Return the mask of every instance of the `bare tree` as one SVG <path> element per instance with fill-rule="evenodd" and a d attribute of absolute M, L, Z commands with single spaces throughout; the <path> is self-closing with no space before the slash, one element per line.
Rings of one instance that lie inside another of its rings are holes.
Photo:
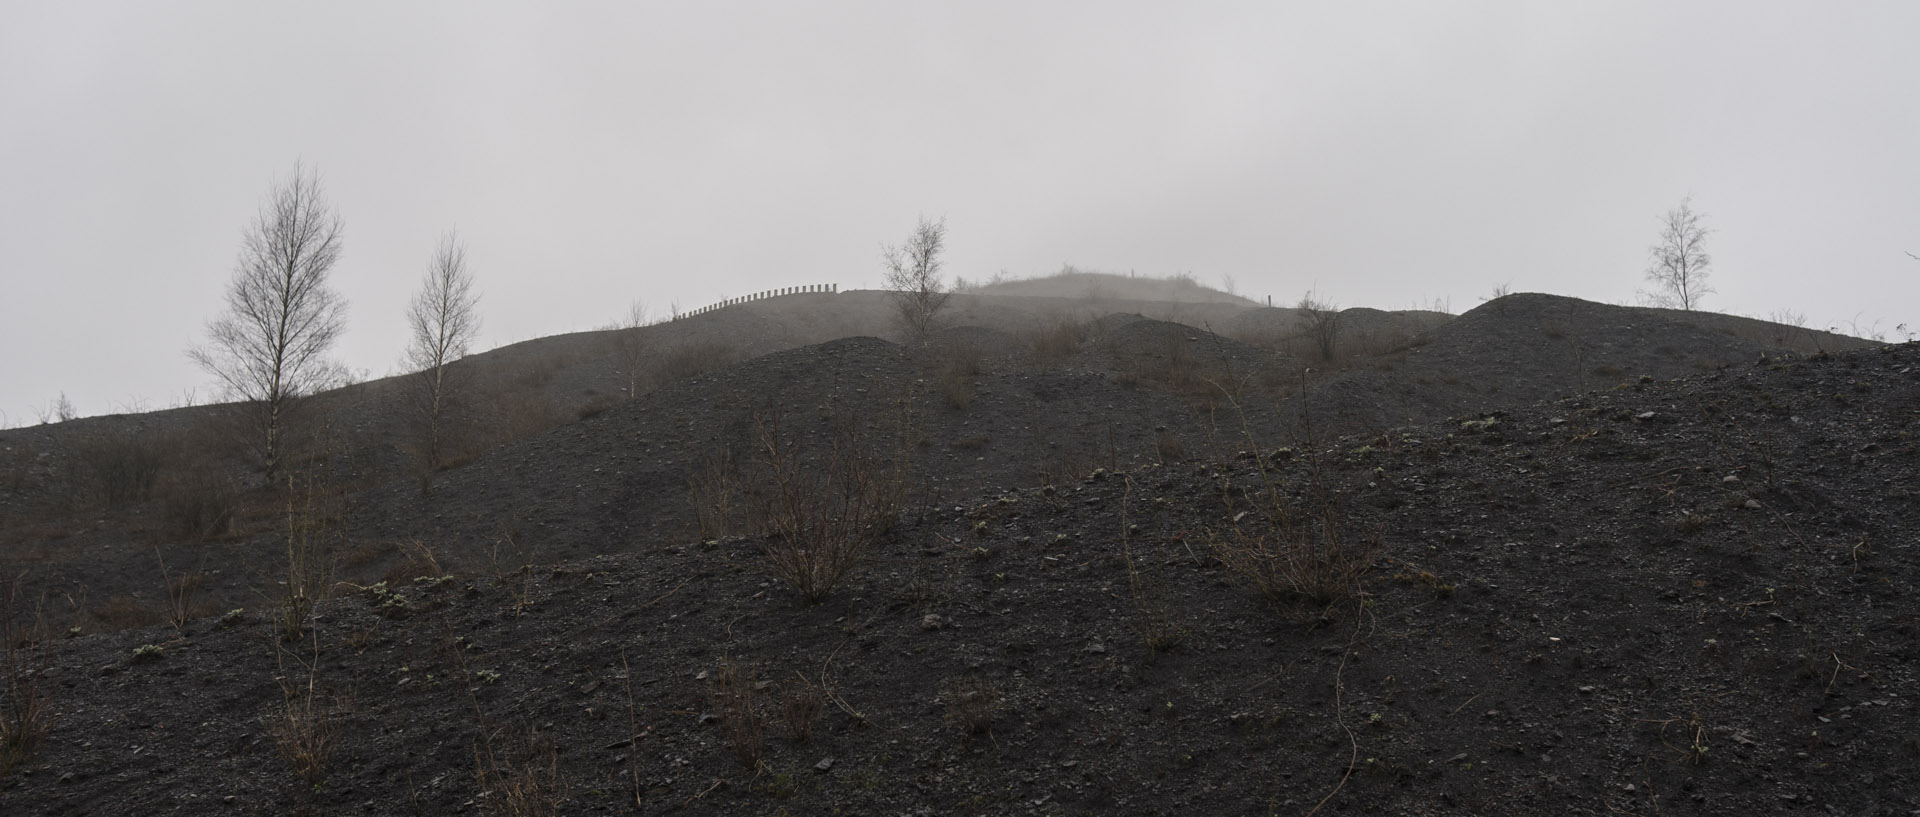
<path fill-rule="evenodd" d="M 1306 334 L 1311 339 L 1323 362 L 1332 362 L 1336 353 L 1339 336 L 1340 312 L 1337 304 L 1317 297 L 1309 290 L 1298 303 L 1297 308 L 1306 324 Z"/>
<path fill-rule="evenodd" d="M 1701 225 L 1702 214 L 1693 210 L 1689 196 L 1663 217 L 1661 234 L 1657 242 L 1649 248 L 1651 261 L 1645 276 L 1657 289 L 1649 295 L 1656 304 L 1687 310 L 1695 310 L 1704 296 L 1715 291 L 1707 283 L 1712 258 L 1704 249 L 1705 238 L 1711 231 Z"/>
<path fill-rule="evenodd" d="M 643 301 L 636 300 L 631 303 L 624 319 L 615 325 L 617 349 L 619 360 L 627 381 L 625 390 L 628 400 L 637 397 L 652 349 L 648 343 L 648 336 L 640 330 L 651 323 L 647 306 Z"/>
<path fill-rule="evenodd" d="M 291 177 L 273 188 L 267 202 L 247 229 L 226 296 L 226 312 L 208 323 L 209 343 L 189 350 L 189 357 L 221 381 L 227 394 L 241 403 L 250 432 L 270 475 L 276 471 L 282 452 L 282 435 L 288 414 L 302 397 L 340 382 L 344 370 L 325 354 L 344 329 L 346 303 L 327 283 L 327 276 L 342 251 L 342 221 L 325 200 L 319 177 L 297 164 Z"/>
<path fill-rule="evenodd" d="M 467 267 L 464 247 L 452 232 L 444 237 L 431 264 L 406 312 L 411 336 L 406 361 L 416 370 L 411 389 L 421 436 L 421 463 L 429 473 L 441 466 L 445 451 L 444 439 L 450 411 L 465 384 L 459 373 L 449 366 L 465 355 L 480 326 L 473 278 Z"/>
<path fill-rule="evenodd" d="M 952 294 L 940 272 L 946 227 L 944 220 L 930 221 L 923 217 L 905 245 L 884 245 L 883 254 L 887 268 L 885 283 L 893 298 L 898 312 L 898 318 L 910 341 L 921 344 L 935 326 L 936 319 Z"/>

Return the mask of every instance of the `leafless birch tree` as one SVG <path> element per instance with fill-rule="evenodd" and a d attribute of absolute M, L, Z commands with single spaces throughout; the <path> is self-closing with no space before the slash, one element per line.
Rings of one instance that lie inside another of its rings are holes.
<path fill-rule="evenodd" d="M 414 417 L 419 424 L 421 465 L 429 472 L 438 468 L 444 459 L 448 415 L 466 385 L 460 374 L 449 366 L 465 355 L 480 326 L 473 279 L 466 265 L 465 249 L 454 234 L 445 235 L 431 264 L 406 312 L 411 336 L 406 362 L 415 370 L 410 389 L 414 402 Z"/>
<path fill-rule="evenodd" d="M 935 326 L 935 320 L 952 294 L 941 274 L 942 261 L 940 255 L 944 247 L 945 220 L 930 221 L 922 216 L 916 229 L 904 245 L 888 245 L 883 248 L 883 255 L 887 268 L 885 283 L 894 300 L 900 322 L 911 342 L 922 343 Z"/>
<path fill-rule="evenodd" d="M 1707 283 L 1712 258 L 1704 249 L 1705 238 L 1711 231 L 1701 225 L 1702 215 L 1692 209 L 1689 196 L 1662 218 L 1662 230 L 1658 241 L 1648 249 L 1651 260 L 1645 277 L 1657 287 L 1650 295 L 1657 304 L 1691 311 L 1696 308 L 1704 296 L 1715 291 Z"/>
<path fill-rule="evenodd" d="M 290 178 L 275 186 L 252 224 L 247 228 L 226 296 L 226 312 L 208 323 L 209 343 L 189 350 L 189 357 L 221 382 L 228 396 L 240 402 L 246 423 L 270 476 L 276 472 L 283 452 L 283 435 L 288 414 L 302 397 L 340 382 L 344 369 L 325 355 L 345 327 L 345 300 L 327 284 L 327 276 L 342 252 L 342 221 L 325 199 L 319 177 L 298 164 Z"/>
<path fill-rule="evenodd" d="M 650 324 L 647 307 L 643 301 L 635 300 L 630 305 L 627 315 L 615 325 L 617 351 L 622 371 L 626 379 L 625 393 L 628 399 L 636 398 L 653 350 L 649 342 L 649 336 L 641 330 Z"/>

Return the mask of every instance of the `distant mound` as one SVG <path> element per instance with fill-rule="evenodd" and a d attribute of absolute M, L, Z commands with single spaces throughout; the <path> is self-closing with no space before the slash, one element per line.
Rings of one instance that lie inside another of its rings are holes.
<path fill-rule="evenodd" d="M 1554 295 L 1516 294 L 1498 298 L 1407 340 L 1400 350 L 1380 356 L 1365 366 L 1333 374 L 1313 387 L 1306 406 L 1322 429 L 1353 433 L 1434 420 L 1457 414 L 1508 408 L 1650 379 L 1667 380 L 1798 354 L 1816 342 L 1833 351 L 1874 346 L 1871 341 L 1797 330 L 1792 336 L 1765 331 L 1779 325 L 1735 317 L 1611 305 Z"/>
<path fill-rule="evenodd" d="M 1100 321 L 1100 340 L 1082 354 L 1088 368 L 1110 372 L 1122 383 L 1152 382 L 1175 394 L 1197 399 L 1240 394 L 1246 385 L 1282 383 L 1298 363 L 1280 352 L 1244 343 L 1191 326 L 1135 316 L 1112 315 Z"/>
<path fill-rule="evenodd" d="M 1113 300 L 1156 301 L 1178 303 L 1209 303 L 1254 306 L 1258 303 L 1250 299 L 1204 286 L 1191 276 L 1177 276 L 1161 278 L 1070 270 L 1039 278 L 994 282 L 963 289 L 969 294 L 1058 298 L 1081 298 L 1098 301 Z"/>

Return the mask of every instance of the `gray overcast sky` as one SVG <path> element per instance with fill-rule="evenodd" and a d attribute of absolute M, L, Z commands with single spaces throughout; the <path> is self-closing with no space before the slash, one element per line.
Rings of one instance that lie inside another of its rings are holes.
<path fill-rule="evenodd" d="M 1920 200 L 1920 2 L 1143 3 L 1103 2 L 197 3 L 1 1 L 0 9 L 0 412 L 20 425 L 64 390 L 83 415 L 129 406 L 161 408 L 210 381 L 183 356 L 218 311 L 245 225 L 298 160 L 318 169 L 347 230 L 333 284 L 351 303 L 340 359 L 375 376 L 394 371 L 404 345 L 403 308 L 445 230 L 458 228 L 484 295 L 483 348 L 612 322 L 634 298 L 660 313 L 767 288 L 808 283 L 877 284 L 879 244 L 903 239 L 920 213 L 949 219 L 950 271 L 969 278 L 1080 268 L 1235 279 L 1241 293 L 1292 301 L 1311 286 L 1343 305 L 1403 308 L 1444 298 L 1463 311 L 1498 284 L 1614 302 L 1633 301 L 1660 215 L 1690 194 L 1715 231 L 1712 309 L 1760 316 L 1790 308 L 1823 325 L 1920 323 Z"/>

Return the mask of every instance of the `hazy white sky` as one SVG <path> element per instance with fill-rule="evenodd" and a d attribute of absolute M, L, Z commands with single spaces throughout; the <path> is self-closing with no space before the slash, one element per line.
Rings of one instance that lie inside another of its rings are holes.
<path fill-rule="evenodd" d="M 333 285 L 351 302 L 341 359 L 376 376 L 394 371 L 405 341 L 402 312 L 442 233 L 457 226 L 484 294 L 482 347 L 606 324 L 639 298 L 661 313 L 767 288 L 818 282 L 874 286 L 881 243 L 902 240 L 920 214 L 948 218 L 951 272 L 970 278 L 1080 268 L 1234 279 L 1243 294 L 1293 300 L 1311 286 L 1343 305 L 1403 308 L 1445 297 L 1463 311 L 1498 284 L 1621 303 L 1634 300 L 1660 215 L 1690 193 L 1713 229 L 1715 310 L 1758 315 L 1789 308 L 1824 326 L 1919 324 L 1920 198 L 1920 2 L 1072 2 L 196 3 L 0 1 L 0 412 L 19 425 L 64 391 L 83 414 L 165 405 L 210 381 L 184 358 L 219 308 L 243 230 L 273 185 L 302 160 L 319 171 L 347 230 Z"/>

